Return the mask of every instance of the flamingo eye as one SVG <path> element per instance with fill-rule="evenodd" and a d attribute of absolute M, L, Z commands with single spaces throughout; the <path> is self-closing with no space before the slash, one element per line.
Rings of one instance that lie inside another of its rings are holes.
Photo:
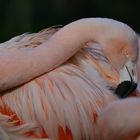
<path fill-rule="evenodd" d="M 127 51 L 125 49 L 124 53 L 127 59 L 128 57 L 129 59 L 129 55 Z"/>

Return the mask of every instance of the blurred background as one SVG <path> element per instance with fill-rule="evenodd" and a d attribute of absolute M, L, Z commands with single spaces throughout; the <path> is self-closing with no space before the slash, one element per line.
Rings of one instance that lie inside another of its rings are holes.
<path fill-rule="evenodd" d="M 6 41 L 7 40 L 14 36 L 21 34 L 25 32 L 36 32 L 44 28 L 55 25 L 64 25 L 68 23 L 81 18 L 92 17 L 106 17 L 115 19 L 126 23 L 133 28 L 136 32 L 140 33 L 140 0 L 0 0 L 0 18 L 1 16 L 0 25 L 0 42 Z"/>

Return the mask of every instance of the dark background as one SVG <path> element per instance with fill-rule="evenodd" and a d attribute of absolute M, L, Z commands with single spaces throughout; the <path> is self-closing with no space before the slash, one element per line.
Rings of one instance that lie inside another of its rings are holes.
<path fill-rule="evenodd" d="M 140 33 L 140 0 L 0 0 L 0 19 L 1 17 L 0 24 L 0 42 L 6 41 L 7 40 L 16 35 L 23 34 L 21 33 L 28 32 L 36 32 L 44 28 L 55 25 L 60 24 L 64 25 L 75 20 L 80 18 L 91 17 L 107 17 L 115 19 L 126 23 L 132 27 L 136 32 Z"/>

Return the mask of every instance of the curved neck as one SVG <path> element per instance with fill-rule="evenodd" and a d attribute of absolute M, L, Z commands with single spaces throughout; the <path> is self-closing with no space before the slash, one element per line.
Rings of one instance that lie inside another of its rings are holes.
<path fill-rule="evenodd" d="M 57 32 L 48 40 L 42 44 L 37 47 L 33 48 L 30 48 L 30 49 L 26 47 L 21 49 L 9 50 L 6 49 L 0 52 L 0 65 L 1 69 L 0 74 L 0 91 L 2 91 L 22 84 L 31 80 L 36 77 L 41 75 L 55 68 L 66 61 L 68 59 L 73 55 L 82 47 L 83 47 L 86 42 L 91 41 L 99 42 L 100 43 L 99 39 L 101 39 L 103 35 L 101 34 L 105 32 L 107 28 L 106 23 L 103 19 L 95 18 L 90 18 L 88 19 L 82 19 L 69 24 L 64 27 Z"/>
<path fill-rule="evenodd" d="M 105 34 L 109 29 L 105 21 L 107 21 L 99 18 L 90 18 L 88 19 L 82 19 L 71 23 L 65 26 L 60 30 L 53 35 L 48 41 L 37 47 L 31 52 L 30 57 L 32 57 L 32 59 L 36 59 L 36 63 L 41 61 L 41 58 L 43 63 L 45 64 L 49 64 L 52 66 L 48 66 L 47 68 L 44 68 L 44 72 L 51 70 L 57 66 L 58 66 L 63 63 L 67 60 L 72 56 L 88 42 L 92 41 L 101 44 Z M 47 63 L 46 60 L 44 58 L 48 59 L 49 56 L 49 60 Z M 38 54 L 39 60 L 37 57 Z M 47 55 L 48 53 L 48 57 Z"/>
<path fill-rule="evenodd" d="M 105 20 L 98 18 L 91 18 L 87 19 L 82 19 L 71 23 L 65 26 L 58 32 L 53 36 L 52 37 L 47 43 L 49 44 L 47 45 L 56 45 L 54 46 L 64 45 L 72 47 L 73 46 L 80 46 L 84 44 L 89 41 L 91 41 L 100 42 L 100 38 L 101 38 L 103 33 L 108 30 L 105 28 L 107 28 Z M 74 47 L 77 48 L 79 47 Z"/>

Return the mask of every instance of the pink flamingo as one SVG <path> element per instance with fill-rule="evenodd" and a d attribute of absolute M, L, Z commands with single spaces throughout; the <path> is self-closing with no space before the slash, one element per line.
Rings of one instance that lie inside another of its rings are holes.
<path fill-rule="evenodd" d="M 138 51 L 137 36 L 131 28 L 124 24 L 115 20 L 98 18 L 90 18 L 88 19 L 82 19 L 68 24 L 58 31 L 58 29 L 52 29 L 44 30 L 36 34 L 24 34 L 14 38 L 4 43 L 0 44 L 0 89 L 1 93 L 0 106 L 0 133 L 3 140 L 16 139 L 47 138 L 53 140 L 79 140 L 98 139 L 98 132 L 100 135 L 100 123 L 96 120 L 101 120 L 100 122 L 104 122 L 101 118 L 97 119 L 98 113 L 100 113 L 102 109 L 115 100 L 118 101 L 118 97 L 112 93 L 119 83 L 125 80 L 130 80 L 130 74 L 134 81 L 136 81 L 135 67 L 138 57 Z M 63 62 L 64 64 L 60 66 Z"/>

